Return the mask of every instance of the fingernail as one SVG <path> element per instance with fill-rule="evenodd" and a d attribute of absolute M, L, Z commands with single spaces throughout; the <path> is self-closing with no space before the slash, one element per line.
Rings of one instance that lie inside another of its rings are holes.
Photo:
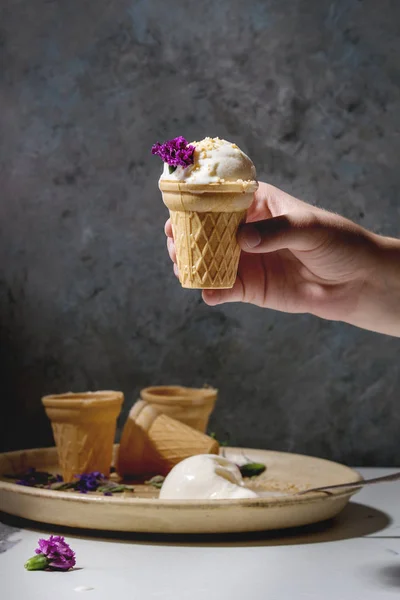
<path fill-rule="evenodd" d="M 214 303 L 218 303 L 220 299 L 221 295 L 220 290 L 207 289 L 206 291 L 207 293 L 208 298 Z"/>
<path fill-rule="evenodd" d="M 253 226 L 246 225 L 241 232 L 240 237 L 246 246 L 250 248 L 254 248 L 260 244 L 261 238 L 260 234 L 257 229 Z"/>

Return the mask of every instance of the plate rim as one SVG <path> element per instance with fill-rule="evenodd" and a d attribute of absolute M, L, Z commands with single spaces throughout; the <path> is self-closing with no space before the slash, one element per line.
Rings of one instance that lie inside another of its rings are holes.
<path fill-rule="evenodd" d="M 351 497 L 361 489 L 350 489 L 343 488 L 329 492 L 313 492 L 299 496 L 290 493 L 286 496 L 275 496 L 239 499 L 163 500 L 156 498 L 140 498 L 121 496 L 106 496 L 94 493 L 89 495 L 73 492 L 53 490 L 20 485 L 0 478 L 0 492 L 16 494 L 23 496 L 33 496 L 51 500 L 58 499 L 75 503 L 90 504 L 98 503 L 102 505 L 127 506 L 131 505 L 140 508 L 144 508 L 150 505 L 152 508 L 168 510 L 184 509 L 213 509 L 242 506 L 251 508 L 286 507 L 302 504 L 318 503 L 322 500 L 327 501 L 344 497 Z M 227 446 L 222 448 L 231 452 L 267 452 L 287 457 L 293 456 L 325 463 L 335 465 L 348 471 L 352 476 L 351 482 L 364 480 L 363 476 L 354 468 L 332 460 L 305 454 L 257 448 Z M 48 450 L 57 452 L 55 446 L 16 450 L 0 453 L 0 458 L 20 454 L 21 452 L 44 451 Z"/>

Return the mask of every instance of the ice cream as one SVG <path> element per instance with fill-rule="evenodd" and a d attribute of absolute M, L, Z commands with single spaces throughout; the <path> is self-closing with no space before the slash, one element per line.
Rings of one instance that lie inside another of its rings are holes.
<path fill-rule="evenodd" d="M 222 139 L 207 137 L 199 142 L 193 141 L 188 145 L 194 147 L 193 160 L 193 164 L 186 167 L 179 165 L 171 172 L 169 163 L 164 163 L 164 169 L 159 181 L 169 180 L 201 185 L 213 183 L 240 182 L 247 183 L 253 187 L 256 177 L 256 172 L 254 164 L 248 156 L 235 144 Z"/>
<path fill-rule="evenodd" d="M 188 500 L 213 499 L 234 499 L 257 498 L 258 494 L 246 487 L 238 467 L 234 463 L 223 457 L 210 454 L 191 456 L 177 464 L 167 476 L 162 486 L 159 498 L 164 499 Z"/>
<path fill-rule="evenodd" d="M 198 142 L 188 143 L 182 136 L 161 144 L 156 143 L 151 151 L 161 157 L 165 164 L 159 181 L 159 185 L 165 205 L 169 208 L 175 243 L 180 283 L 183 287 L 213 289 L 233 287 L 236 279 L 240 250 L 236 237 L 238 228 L 246 216 L 246 212 L 253 200 L 253 195 L 258 186 L 255 167 L 249 157 L 233 143 L 217 138 L 206 138 Z"/>

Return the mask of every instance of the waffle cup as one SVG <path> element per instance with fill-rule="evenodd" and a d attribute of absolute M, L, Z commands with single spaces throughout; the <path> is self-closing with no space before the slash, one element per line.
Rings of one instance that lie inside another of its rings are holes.
<path fill-rule="evenodd" d="M 184 424 L 161 413 L 151 405 L 142 400 L 138 400 L 132 408 L 123 429 L 116 464 L 117 472 L 122 476 L 150 475 L 154 474 L 167 475 L 176 464 L 187 457 L 199 454 L 218 454 L 219 446 L 217 441 Z"/>
<path fill-rule="evenodd" d="M 123 393 L 115 391 L 97 391 L 99 392 L 72 393 L 44 396 L 42 400 L 46 413 L 50 420 L 57 449 L 58 457 L 64 481 L 69 482 L 73 480 L 75 475 L 95 471 L 99 471 L 108 477 L 110 471 L 117 418 L 120 412 L 124 397 Z"/>
<path fill-rule="evenodd" d="M 174 385 L 167 386 L 153 386 L 142 389 L 140 393 L 141 398 L 150 404 L 160 412 L 185 424 L 205 434 L 208 424 L 209 418 L 214 408 L 218 393 L 218 389 L 203 387 L 205 388 L 193 388 Z"/>
<path fill-rule="evenodd" d="M 169 208 L 175 243 L 180 282 L 183 288 L 198 288 L 215 289 L 232 288 L 236 280 L 240 249 L 236 237 L 239 224 L 245 220 L 246 212 L 253 200 L 253 195 L 259 184 L 255 181 L 244 181 L 204 184 L 203 185 L 160 179 L 159 184 L 164 204 Z"/>

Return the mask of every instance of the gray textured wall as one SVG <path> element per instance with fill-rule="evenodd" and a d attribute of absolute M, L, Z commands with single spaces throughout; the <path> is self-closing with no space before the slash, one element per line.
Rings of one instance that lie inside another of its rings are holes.
<path fill-rule="evenodd" d="M 210 308 L 202 304 L 199 292 L 182 290 L 173 276 L 162 231 L 166 213 L 156 185 L 162 163 L 150 154 L 151 143 L 181 134 L 192 140 L 214 134 L 237 142 L 254 159 L 260 177 L 294 194 L 341 213 L 381 233 L 399 235 L 400 199 L 400 65 L 400 3 L 395 0 L 217 0 L 67 0 L 2 0 L 0 11 L 0 165 L 1 173 L 0 290 L 1 396 L 4 408 L 10 406 L 10 416 L 1 420 L 3 449 L 51 444 L 51 432 L 39 400 L 44 393 L 106 388 L 122 389 L 126 395 L 125 413 L 142 386 L 159 383 L 212 384 L 220 388 L 220 400 L 211 425 L 221 438 L 230 436 L 232 443 L 315 454 L 355 464 L 400 465 L 400 340 L 309 317 L 280 314 L 245 305 Z"/>

